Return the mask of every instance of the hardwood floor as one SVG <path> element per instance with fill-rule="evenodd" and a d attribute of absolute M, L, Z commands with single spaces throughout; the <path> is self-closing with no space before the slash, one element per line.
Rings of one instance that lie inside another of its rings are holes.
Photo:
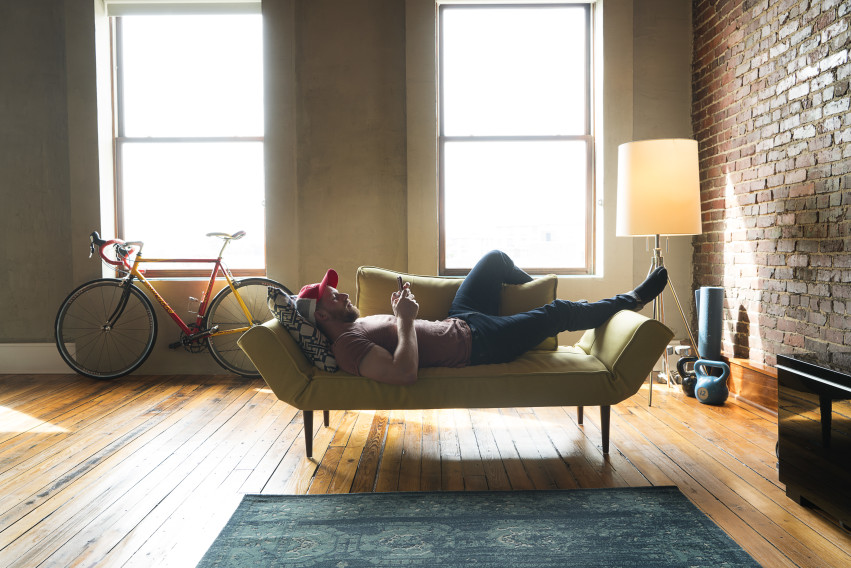
<path fill-rule="evenodd" d="M 772 415 L 732 400 L 722 407 L 707 407 L 664 386 L 654 387 L 653 407 L 647 407 L 647 387 L 612 411 L 610 455 L 601 454 L 598 408 L 585 408 L 585 426 L 576 425 L 576 408 L 331 412 L 329 429 L 316 419 L 313 460 L 305 459 L 301 413 L 276 399 L 263 382 L 224 377 L 166 376 L 131 377 L 103 383 L 72 375 L 0 375 L 0 566 L 39 566 L 195 566 L 245 493 L 337 493 L 371 491 L 494 490 L 675 485 L 764 566 L 851 567 L 851 535 L 819 512 L 801 507 L 786 497 L 775 468 L 776 420 Z"/>

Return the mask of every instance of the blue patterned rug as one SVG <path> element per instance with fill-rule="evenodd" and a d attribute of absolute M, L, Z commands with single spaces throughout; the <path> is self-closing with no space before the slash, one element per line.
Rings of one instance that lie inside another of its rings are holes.
<path fill-rule="evenodd" d="M 318 495 L 246 495 L 228 523 L 200 563 L 198 567 L 259 568 L 268 566 L 297 568 L 318 567 L 347 568 L 372 567 L 452 567 L 561 568 L 570 566 L 593 567 L 756 567 L 754 560 L 674 487 L 649 487 L 645 488 L 496 492 L 373 493 Z"/>

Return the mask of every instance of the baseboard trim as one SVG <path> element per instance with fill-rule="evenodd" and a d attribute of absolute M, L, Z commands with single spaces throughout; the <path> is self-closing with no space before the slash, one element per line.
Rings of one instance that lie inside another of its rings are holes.
<path fill-rule="evenodd" d="M 748 360 L 739 358 L 732 358 L 728 360 L 730 367 L 730 377 L 728 381 L 730 392 L 740 400 L 776 416 L 778 411 L 777 394 L 777 374 L 774 368 L 754 363 Z"/>
<path fill-rule="evenodd" d="M 64 374 L 73 372 L 62 359 L 54 343 L 0 343 L 0 374 Z"/>
<path fill-rule="evenodd" d="M 736 393 L 732 392 L 730 394 L 731 398 L 749 406 L 753 407 L 759 410 L 776 417 L 778 416 L 778 410 L 766 407 Z"/>

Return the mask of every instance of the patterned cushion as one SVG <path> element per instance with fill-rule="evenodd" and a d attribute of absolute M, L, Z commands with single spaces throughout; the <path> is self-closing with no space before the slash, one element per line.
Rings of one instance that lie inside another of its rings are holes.
<path fill-rule="evenodd" d="M 275 317 L 289 332 L 300 347 L 304 355 L 318 368 L 327 372 L 334 372 L 338 370 L 337 362 L 331 353 L 329 341 L 320 330 L 301 316 L 296 309 L 294 298 L 278 288 L 269 287 L 267 304 L 270 310 Z"/>

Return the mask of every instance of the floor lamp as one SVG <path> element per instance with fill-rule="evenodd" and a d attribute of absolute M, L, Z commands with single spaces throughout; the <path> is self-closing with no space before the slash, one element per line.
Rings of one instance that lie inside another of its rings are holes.
<path fill-rule="evenodd" d="M 664 265 L 660 243 L 660 235 L 693 235 L 702 233 L 698 157 L 698 146 L 696 140 L 680 139 L 661 139 L 631 142 L 620 145 L 618 155 L 617 211 L 617 236 L 654 236 L 655 244 L 650 270 Z M 696 355 L 697 346 L 672 282 L 668 281 Z M 653 317 L 664 323 L 664 306 L 661 294 L 653 301 Z M 666 355 L 663 359 L 663 370 L 670 385 L 671 376 Z M 652 406 L 652 390 L 653 380 L 651 375 L 649 402 Z"/>

